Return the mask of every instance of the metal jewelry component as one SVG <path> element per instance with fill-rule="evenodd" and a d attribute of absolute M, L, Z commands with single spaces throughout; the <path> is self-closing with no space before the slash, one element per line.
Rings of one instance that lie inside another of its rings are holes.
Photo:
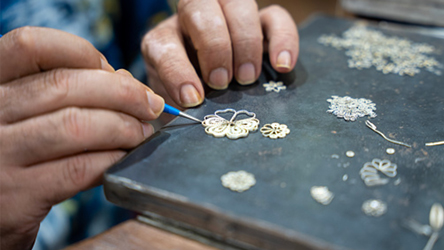
<path fill-rule="evenodd" d="M 236 172 L 232 171 L 225 174 L 221 177 L 221 181 L 223 186 L 233 191 L 239 192 L 243 192 L 247 190 L 256 184 L 256 181 L 254 175 L 245 171 L 241 170 Z"/>
<path fill-rule="evenodd" d="M 268 137 L 272 139 L 283 138 L 285 138 L 287 134 L 291 133 L 290 132 L 290 129 L 288 129 L 287 125 L 283 124 L 275 123 L 271 123 L 273 124 L 265 124 L 260 130 L 260 131 L 264 137 Z"/>
<path fill-rule="evenodd" d="M 230 139 L 237 139 L 243 137 L 247 137 L 249 133 L 257 130 L 260 122 L 256 117 L 255 113 L 244 110 L 237 111 L 233 109 L 226 109 L 224 110 L 218 110 L 212 115 L 208 115 L 204 117 L 202 124 L 205 128 L 205 132 L 216 137 L 222 137 L 226 136 Z M 234 113 L 229 121 L 218 115 L 224 113 Z M 243 114 L 249 117 L 248 118 L 237 120 L 235 120 L 238 116 Z"/>
<path fill-rule="evenodd" d="M 425 146 L 433 146 L 444 145 L 444 141 L 439 141 L 437 142 L 433 142 L 425 143 Z"/>
<path fill-rule="evenodd" d="M 380 178 L 378 171 L 382 172 L 384 174 L 389 177 L 394 178 L 397 174 L 397 164 L 392 163 L 388 160 L 373 159 L 372 162 L 368 162 L 364 164 L 363 168 L 360 170 L 360 174 L 361 178 L 368 187 L 372 186 L 383 185 L 387 184 L 390 180 Z"/>
<path fill-rule="evenodd" d="M 395 153 L 395 149 L 393 148 L 387 148 L 386 151 L 387 154 L 392 155 Z"/>
<path fill-rule="evenodd" d="M 282 84 L 284 83 L 281 81 L 277 82 L 271 81 L 268 83 L 264 83 L 263 86 L 267 92 L 273 91 L 278 93 L 279 92 L 286 89 L 286 86 Z"/>
<path fill-rule="evenodd" d="M 359 117 L 369 116 L 370 118 L 374 118 L 377 116 L 374 112 L 376 109 L 376 104 L 371 101 L 371 100 L 363 98 L 355 99 L 348 96 L 341 97 L 333 95 L 331 99 L 326 99 L 330 104 L 329 108 L 327 112 L 337 116 L 338 118 L 342 118 L 347 121 L 355 121 Z"/>
<path fill-rule="evenodd" d="M 347 151 L 346 154 L 347 157 L 352 158 L 356 155 L 355 154 L 353 151 Z"/>
<path fill-rule="evenodd" d="M 433 231 L 425 247 L 424 246 L 424 250 L 432 250 L 434 245 L 437 240 L 439 236 L 439 232 L 443 226 L 444 222 L 444 210 L 441 204 L 437 203 L 435 203 L 434 205 L 433 203 L 429 216 L 429 223 Z"/>
<path fill-rule="evenodd" d="M 383 201 L 374 199 L 372 199 L 364 202 L 362 206 L 362 210 L 365 214 L 369 216 L 378 217 L 386 213 L 387 209 L 387 205 Z"/>
<path fill-rule="evenodd" d="M 319 203 L 323 205 L 327 205 L 330 204 L 334 197 L 334 194 L 328 190 L 329 189 L 325 186 L 314 186 L 310 188 L 310 193 L 313 198 L 314 199 Z"/>
<path fill-rule="evenodd" d="M 401 142 L 391 139 L 385 136 L 381 131 L 377 130 L 377 129 L 376 125 L 375 125 L 368 120 L 365 123 L 367 127 L 368 127 L 372 130 L 380 135 L 386 140 L 392 143 L 404 146 L 409 148 L 413 147 L 411 145 Z"/>
<path fill-rule="evenodd" d="M 415 74 L 419 73 L 421 68 L 438 75 L 442 74 L 441 70 L 444 66 L 434 58 L 426 54 L 436 53 L 438 52 L 436 48 L 430 45 L 423 43 L 415 43 L 407 39 L 394 36 L 386 36 L 381 32 L 370 29 L 364 25 L 355 25 L 348 30 L 344 32 L 342 37 L 331 35 L 323 35 L 319 37 L 318 42 L 326 46 L 330 46 L 340 50 L 346 50 L 345 54 L 349 57 L 348 64 L 348 68 L 355 68 L 359 70 L 373 67 L 384 74 L 394 73 L 401 76 L 406 75 L 414 76 Z"/>

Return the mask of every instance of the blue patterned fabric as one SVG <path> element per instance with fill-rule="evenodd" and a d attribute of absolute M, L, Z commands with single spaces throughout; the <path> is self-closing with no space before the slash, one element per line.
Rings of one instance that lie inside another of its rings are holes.
<path fill-rule="evenodd" d="M 114 68 L 126 68 L 141 80 L 144 80 L 144 68 L 140 53 L 140 42 L 147 30 L 160 20 L 172 14 L 167 1 L 152 0 L 16 0 L 0 0 L 0 34 L 4 34 L 16 28 L 24 26 L 38 26 L 49 27 L 69 32 L 86 39 L 102 52 Z M 38 250 L 60 249 L 75 242 L 100 233 L 116 224 L 135 216 L 132 212 L 117 207 L 107 201 L 104 196 L 102 187 L 98 187 L 91 190 L 80 193 L 74 197 L 53 207 L 49 214 L 42 223 L 33 249 Z M 133 70 L 140 73 L 134 74 Z"/>

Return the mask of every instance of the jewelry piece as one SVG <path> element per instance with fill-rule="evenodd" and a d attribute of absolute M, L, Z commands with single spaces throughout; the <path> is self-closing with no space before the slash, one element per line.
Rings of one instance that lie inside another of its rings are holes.
<path fill-rule="evenodd" d="M 265 89 L 265 91 L 269 92 L 273 91 L 278 93 L 279 92 L 286 89 L 286 86 L 282 84 L 284 83 L 281 81 L 277 82 L 271 81 L 268 83 L 264 83 L 263 86 Z"/>
<path fill-rule="evenodd" d="M 323 205 L 327 205 L 331 203 L 332 199 L 334 198 L 334 194 L 328 190 L 329 189 L 325 186 L 313 186 L 312 188 L 311 186 L 310 192 L 311 196 L 319 203 Z"/>
<path fill-rule="evenodd" d="M 443 226 L 444 222 L 444 210 L 441 204 L 437 203 L 435 203 L 434 205 L 433 203 L 429 216 L 429 223 L 433 231 L 425 247 L 424 246 L 424 250 L 432 250 L 434 245 L 437 240 L 439 236 L 439 232 Z"/>
<path fill-rule="evenodd" d="M 204 117 L 202 124 L 205 128 L 206 133 L 218 138 L 226 136 L 230 139 L 237 139 L 243 137 L 248 137 L 249 132 L 253 132 L 257 130 L 260 122 L 256 117 L 255 113 L 244 110 L 237 111 L 233 109 L 226 109 L 224 110 L 218 110 L 212 115 L 208 115 Z M 218 115 L 223 113 L 234 113 L 229 121 Z M 244 119 L 234 121 L 240 114 L 244 114 L 249 117 Z"/>
<path fill-rule="evenodd" d="M 367 186 L 371 186 L 384 185 L 390 181 L 387 179 L 383 179 L 377 174 L 379 170 L 387 176 L 392 178 L 397 175 L 397 164 L 392 163 L 388 160 L 373 159 L 372 162 L 368 162 L 364 164 L 363 168 L 360 170 L 360 174 L 361 178 Z"/>
<path fill-rule="evenodd" d="M 347 121 L 355 121 L 359 117 L 370 116 L 370 118 L 374 118 L 377 116 L 374 112 L 376 104 L 374 104 L 371 100 L 362 98 L 358 99 L 355 99 L 348 96 L 341 97 L 333 95 L 331 99 L 326 99 L 330 104 L 329 109 L 326 111 L 335 115 L 339 118 L 342 118 Z"/>
<path fill-rule="evenodd" d="M 393 148 L 387 148 L 386 151 L 387 154 L 392 155 L 395 153 L 395 149 Z"/>
<path fill-rule="evenodd" d="M 260 130 L 260 131 L 264 137 L 268 137 L 272 139 L 283 138 L 285 138 L 287 134 L 291 133 L 290 132 L 290 129 L 288 129 L 287 125 L 283 124 L 275 123 L 271 123 L 273 124 L 265 124 Z"/>
<path fill-rule="evenodd" d="M 377 130 L 377 129 L 376 125 L 375 125 L 368 120 L 365 123 L 367 127 L 368 127 L 372 130 L 380 135 L 386 140 L 392 143 L 404 146 L 409 148 L 413 147 L 411 145 L 401 142 L 391 139 L 385 136 L 381 131 Z"/>
<path fill-rule="evenodd" d="M 232 171 L 225 174 L 221 177 L 221 181 L 223 186 L 233 191 L 239 192 L 243 192 L 247 190 L 256 184 L 256 181 L 254 175 L 245 171 L 241 170 L 236 172 Z"/>
<path fill-rule="evenodd" d="M 347 157 L 352 158 L 356 155 L 355 154 L 353 151 L 347 151 L 346 154 Z"/>
<path fill-rule="evenodd" d="M 380 200 L 372 199 L 364 202 L 362 206 L 362 210 L 365 214 L 369 216 L 378 217 L 386 213 L 387 209 L 387 205 L 382 201 Z"/>
<path fill-rule="evenodd" d="M 425 143 L 425 146 L 433 146 L 444 145 L 444 141 L 439 141 L 437 142 L 433 142 Z"/>
<path fill-rule="evenodd" d="M 369 29 L 364 25 L 357 24 L 344 32 L 342 37 L 331 35 L 323 35 L 319 37 L 318 42 L 326 46 L 330 46 L 340 50 L 346 50 L 345 55 L 349 57 L 348 64 L 348 68 L 355 68 L 359 70 L 373 67 L 384 74 L 394 73 L 401 76 L 406 75 L 413 76 L 420 72 L 420 68 L 424 68 L 428 71 L 438 75 L 442 74 L 441 70 L 444 66 L 434 58 L 426 54 L 436 53 L 437 49 L 430 45 L 423 43 L 415 43 L 407 39 L 394 36 L 386 36 L 381 32 Z"/>

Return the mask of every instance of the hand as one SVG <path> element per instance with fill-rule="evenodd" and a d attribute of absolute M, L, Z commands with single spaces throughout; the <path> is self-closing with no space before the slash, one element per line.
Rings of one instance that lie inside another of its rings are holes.
<path fill-rule="evenodd" d="M 158 93 L 165 97 L 169 96 L 177 105 L 184 107 L 192 107 L 202 103 L 204 96 L 204 90 L 195 68 L 200 68 L 204 82 L 214 89 L 226 89 L 233 76 L 241 84 L 250 84 L 256 81 L 260 74 L 262 55 L 265 50 L 269 52 L 271 64 L 278 72 L 285 73 L 291 71 L 295 66 L 299 49 L 298 35 L 295 23 L 287 11 L 279 6 L 272 6 L 258 11 L 257 3 L 253 0 L 236 1 L 232 0 L 183 0 L 178 3 L 178 14 L 168 19 L 149 32 L 144 38 L 141 47 L 147 64 L 150 86 Z"/>
<path fill-rule="evenodd" d="M 163 109 L 163 99 L 122 70 L 115 72 L 103 56 L 89 43 L 85 40 L 67 33 L 50 29 L 25 27 L 6 34 L 0 39 L 0 195 L 0 223 L 1 249 L 30 249 L 35 239 L 40 223 L 53 205 L 73 196 L 78 192 L 99 184 L 105 169 L 125 155 L 124 149 L 135 147 L 153 133 L 152 126 L 141 121 L 156 119 Z"/>

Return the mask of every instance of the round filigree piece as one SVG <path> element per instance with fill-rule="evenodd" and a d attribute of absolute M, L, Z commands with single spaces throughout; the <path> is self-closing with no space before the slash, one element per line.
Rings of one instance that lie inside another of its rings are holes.
<path fill-rule="evenodd" d="M 393 148 L 387 148 L 386 151 L 387 154 L 392 155 L 395 153 L 395 149 Z"/>
<path fill-rule="evenodd" d="M 268 83 L 264 83 L 263 86 L 267 92 L 273 91 L 278 93 L 279 92 L 286 89 L 286 87 L 283 83 L 282 81 L 277 82 L 271 81 Z"/>
<path fill-rule="evenodd" d="M 202 124 L 205 128 L 206 133 L 218 138 L 227 136 L 226 137 L 230 139 L 236 139 L 248 136 L 250 132 L 253 132 L 257 130 L 260 122 L 256 117 L 255 113 L 244 110 L 237 111 L 233 109 L 226 109 L 224 110 L 218 110 L 212 115 L 208 115 L 204 117 Z M 232 113 L 232 117 L 228 120 L 219 115 L 223 114 L 227 114 Z M 247 116 L 247 118 L 236 120 L 237 116 L 238 117 L 242 115 Z"/>
<path fill-rule="evenodd" d="M 225 174 L 221 177 L 221 181 L 223 186 L 233 191 L 239 192 L 243 192 L 249 189 L 256 184 L 256 181 L 254 175 L 245 171 L 242 170 L 237 172 L 233 171 L 229 172 Z"/>
<path fill-rule="evenodd" d="M 353 151 L 347 151 L 346 154 L 347 157 L 352 158 L 356 155 L 355 154 Z"/>
<path fill-rule="evenodd" d="M 371 100 L 363 98 L 355 99 L 348 96 L 341 97 L 333 95 L 331 99 L 326 99 L 330 104 L 329 108 L 327 112 L 337 116 L 338 118 L 342 118 L 347 121 L 355 121 L 359 117 L 369 116 L 371 119 L 377 116 L 375 112 L 376 108 L 376 104 L 371 101 Z"/>
<path fill-rule="evenodd" d="M 370 200 L 365 201 L 362 206 L 362 210 L 366 215 L 370 216 L 377 217 L 381 216 L 386 213 L 387 209 L 387 205 L 383 201 L 374 199 L 370 199 Z"/>
<path fill-rule="evenodd" d="M 334 194 L 330 191 L 329 191 L 328 187 L 324 186 L 313 186 L 312 188 L 311 186 L 310 192 L 311 196 L 319 203 L 323 205 L 327 205 L 330 204 L 334 197 Z"/>
<path fill-rule="evenodd" d="M 271 139 L 284 138 L 290 133 L 290 129 L 285 124 L 273 123 L 271 124 L 265 124 L 260 130 L 263 136 L 271 138 Z"/>

